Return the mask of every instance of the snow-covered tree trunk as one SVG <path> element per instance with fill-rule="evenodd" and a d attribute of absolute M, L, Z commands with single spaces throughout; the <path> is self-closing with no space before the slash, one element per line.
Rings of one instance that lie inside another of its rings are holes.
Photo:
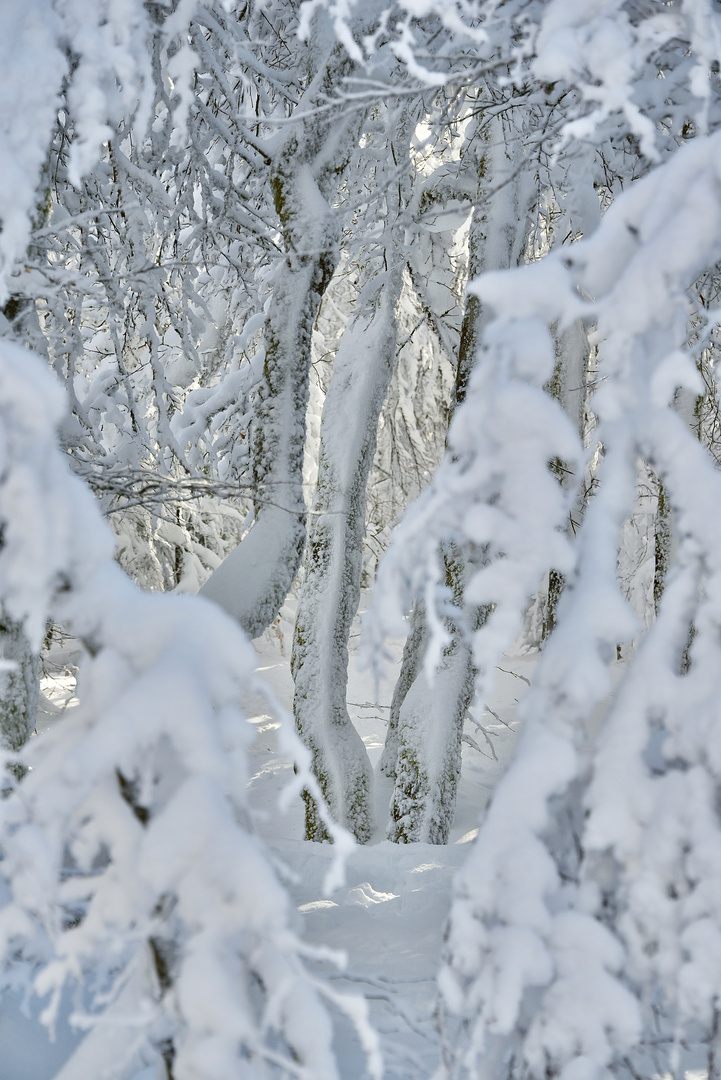
<path fill-rule="evenodd" d="M 580 319 L 562 329 L 555 327 L 556 363 L 553 376 L 548 387 L 549 391 L 560 403 L 583 439 L 586 433 L 587 420 L 588 372 L 590 349 L 587 328 Z M 565 578 L 557 569 L 551 568 L 547 576 L 546 586 L 534 598 L 527 619 L 526 643 L 530 645 L 540 646 L 552 632 L 556 623 L 556 610 L 565 585 Z M 576 506 L 569 516 L 568 529 L 569 535 L 573 535 L 581 523 L 589 494 L 585 485 L 578 489 L 577 478 L 570 474 L 562 461 L 552 463 L 559 482 L 565 487 L 574 486 L 578 491 Z"/>
<path fill-rule="evenodd" d="M 0 610 L 0 746 L 7 751 L 17 751 L 24 745 L 34 728 L 39 694 L 38 675 L 38 655 L 32 648 L 21 624 L 9 616 L 4 610 Z"/>
<path fill-rule="evenodd" d="M 412 125 L 406 109 L 391 117 L 387 128 L 394 161 L 401 161 L 401 178 L 387 190 L 388 242 L 379 253 L 387 269 L 378 271 L 378 257 L 367 262 L 357 305 L 362 307 L 342 336 L 322 414 L 318 476 L 293 647 L 292 668 L 295 681 L 294 711 L 299 734 L 312 751 L 314 772 L 333 815 L 363 843 L 369 840 L 373 831 L 372 770 L 363 742 L 351 723 L 346 705 L 349 630 L 359 605 L 366 509 L 366 487 L 376 448 L 378 422 L 393 373 L 397 350 L 398 307 L 404 282 L 404 229 L 398 218 L 408 198 L 409 166 L 405 168 Z M 306 838 L 321 841 L 328 838 L 313 797 L 306 791 Z"/>
<path fill-rule="evenodd" d="M 34 730 L 39 696 L 39 656 L 37 650 L 33 649 L 21 623 L 15 620 L 0 605 L 0 746 L 7 751 L 18 751 L 25 743 Z M 24 345 L 42 349 L 44 343 L 40 329 L 36 304 L 30 298 L 11 294 L 0 311 L 0 336 L 11 338 Z M 42 196 L 36 207 L 32 223 L 33 229 L 39 228 L 47 222 L 50 207 L 49 169 L 47 161 L 41 175 L 40 189 Z M 30 244 L 30 255 L 34 254 L 34 246 Z"/>
<path fill-rule="evenodd" d="M 395 843 L 425 842 L 435 844 L 447 844 L 454 815 L 458 780 L 460 776 L 463 726 L 474 691 L 474 675 L 471 650 L 460 634 L 455 632 L 431 681 L 422 669 L 405 698 L 398 736 L 399 741 L 395 783 L 391 802 L 387 837 Z"/>
<path fill-rule="evenodd" d="M 401 710 L 406 698 L 421 670 L 428 639 L 428 630 L 421 598 L 415 601 L 410 617 L 409 631 L 404 646 L 400 672 L 394 688 L 389 713 L 389 722 L 379 765 L 381 774 L 395 779 L 399 748 L 399 723 Z"/>
<path fill-rule="evenodd" d="M 264 329 L 264 370 L 253 423 L 253 479 L 256 490 L 256 515 L 249 533 L 208 580 L 201 592 L 236 617 L 249 636 L 256 637 L 273 621 L 299 569 L 306 537 L 306 508 L 302 483 L 312 332 L 323 295 L 339 260 L 339 227 L 329 201 L 355 142 L 360 122 L 357 115 L 348 117 L 319 108 L 352 66 L 338 46 L 332 47 L 297 108 L 304 115 L 285 129 L 279 146 L 272 151 L 271 188 L 285 246 L 285 258 L 277 270 Z"/>
<path fill-rule="evenodd" d="M 422 654 L 415 656 L 416 673 L 400 707 L 396 739 L 398 746 L 395 768 L 395 784 L 390 806 L 390 817 L 387 832 L 388 839 L 398 843 L 424 842 L 442 844 L 447 842 L 454 815 L 457 784 L 461 769 L 461 753 L 464 722 L 474 691 L 474 671 L 472 653 L 467 635 L 458 627 L 448 623 L 448 642 L 443 650 L 440 662 L 432 673 L 427 672 Z M 444 560 L 447 582 L 453 592 L 456 604 L 462 603 L 464 571 L 463 561 L 446 554 Z M 419 645 L 423 643 L 417 625 L 415 636 Z M 427 628 L 423 634 L 427 645 Z"/>
<path fill-rule="evenodd" d="M 457 784 L 461 766 L 461 745 L 466 714 L 473 696 L 474 673 L 472 652 L 460 626 L 447 624 L 448 637 L 438 669 L 432 678 L 425 669 L 424 659 L 428 638 L 423 605 L 416 601 L 398 683 L 395 688 L 381 767 L 384 774 L 395 777 L 387 834 L 392 841 L 446 843 L 454 816 Z M 470 146 L 477 156 L 479 206 L 473 216 L 469 239 L 469 281 L 486 270 L 516 266 L 524 254 L 529 212 L 534 193 L 528 172 L 513 159 L 502 120 L 493 118 Z M 453 408 L 464 399 L 469 378 L 488 317 L 488 310 L 470 289 L 461 330 Z M 455 554 L 443 556 L 446 581 L 458 605 L 463 603 L 464 560 Z M 471 622 L 478 623 L 480 612 L 470 612 Z"/>

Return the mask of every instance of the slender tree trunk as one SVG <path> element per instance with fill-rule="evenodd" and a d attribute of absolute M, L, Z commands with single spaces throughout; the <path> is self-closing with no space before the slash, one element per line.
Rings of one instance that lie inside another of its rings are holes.
<path fill-rule="evenodd" d="M 474 693 L 474 673 L 470 648 L 461 635 L 455 632 L 431 683 L 422 669 L 407 693 L 400 715 L 396 774 L 387 833 L 388 839 L 398 843 L 424 842 L 435 844 L 447 844 L 455 809 L 457 785 L 461 770 L 461 752 L 464 721 Z"/>
<path fill-rule="evenodd" d="M 381 773 L 386 776 L 395 778 L 399 751 L 399 726 L 401 709 L 409 692 L 420 672 L 427 645 L 428 635 L 427 624 L 423 604 L 419 597 L 415 602 L 411 615 L 409 632 L 404 647 L 400 673 L 395 685 L 389 712 L 389 724 L 379 766 Z"/>
<path fill-rule="evenodd" d="M 388 243 L 381 253 L 386 270 L 378 272 L 376 259 L 369 258 L 358 303 L 371 292 L 371 308 L 359 312 L 343 333 L 322 415 L 318 476 L 293 645 L 292 670 L 295 681 L 294 711 L 298 731 L 313 753 L 313 768 L 334 818 L 351 830 L 359 842 L 368 842 L 373 830 L 372 770 L 365 747 L 348 714 L 346 703 L 349 633 L 359 605 L 367 484 L 376 448 L 378 422 L 394 370 L 397 348 L 397 311 L 404 280 L 404 229 L 398 218 L 408 198 L 410 137 L 413 125 L 406 108 L 389 117 L 387 128 L 394 161 L 408 164 L 397 183 L 390 186 L 386 195 Z M 313 799 L 305 792 L 307 840 L 329 839 Z"/>
<path fill-rule="evenodd" d="M 451 637 L 432 682 L 422 668 L 428 637 L 422 605 L 417 602 L 404 652 L 401 671 L 393 696 L 389 726 L 381 762 L 382 772 L 395 778 L 387 834 L 392 841 L 446 843 L 455 813 L 457 783 L 460 773 L 464 720 L 473 696 L 474 672 L 470 646 L 458 626 L 448 625 Z M 478 150 L 479 206 L 474 214 L 469 239 L 469 281 L 488 270 L 504 269 L 519 264 L 524 254 L 529 209 L 533 196 L 529 175 L 508 157 L 501 120 L 492 121 Z M 465 396 L 468 381 L 489 315 L 472 292 L 468 297 L 461 330 L 452 413 Z M 452 588 L 457 606 L 463 606 L 464 561 L 455 554 L 445 557 L 447 584 Z M 470 623 L 477 623 L 483 612 L 470 612 Z M 484 190 L 494 193 L 483 201 Z"/>
<path fill-rule="evenodd" d="M 561 331 L 555 328 L 556 363 L 553 377 L 547 389 L 560 403 L 583 439 L 586 426 L 586 408 L 588 389 L 588 375 L 590 351 L 587 328 L 580 320 Z M 549 571 L 545 599 L 542 591 L 536 609 L 539 615 L 535 627 L 529 626 L 528 641 L 540 646 L 552 632 L 556 624 L 557 605 L 565 587 L 565 578 L 561 572 L 553 568 Z M 582 485 L 576 505 L 568 524 L 569 534 L 575 533 L 583 518 L 588 496 Z M 553 464 L 560 483 L 564 486 L 574 483 L 577 478 L 568 473 L 563 462 L 559 461 Z"/>
<path fill-rule="evenodd" d="M 357 138 L 360 121 L 356 114 L 349 119 L 326 110 L 313 112 L 350 69 L 350 63 L 340 48 L 336 46 L 297 107 L 305 116 L 289 127 L 290 133 L 273 153 L 270 182 L 287 253 L 275 276 L 272 297 L 264 328 L 265 367 L 253 427 L 253 478 L 256 489 L 256 515 L 249 533 L 207 581 L 201 592 L 236 617 L 250 637 L 256 637 L 273 621 L 298 571 L 306 538 L 306 510 L 302 482 L 312 331 L 323 295 L 339 261 L 338 222 L 328 201 Z"/>
<path fill-rule="evenodd" d="M 346 330 L 336 360 L 322 419 L 318 480 L 305 564 L 305 575 L 297 614 L 291 666 L 295 681 L 294 712 L 299 733 L 313 753 L 313 768 L 334 818 L 350 829 L 361 843 L 369 840 L 372 833 L 372 772 L 364 744 L 350 721 L 346 704 L 349 631 L 359 603 L 365 514 L 366 485 L 375 452 L 377 424 L 391 377 L 396 352 L 395 311 L 402 273 L 399 267 L 388 276 L 397 280 L 387 285 L 369 324 L 361 316 Z M 314 800 L 306 792 L 306 839 L 328 840 Z"/>

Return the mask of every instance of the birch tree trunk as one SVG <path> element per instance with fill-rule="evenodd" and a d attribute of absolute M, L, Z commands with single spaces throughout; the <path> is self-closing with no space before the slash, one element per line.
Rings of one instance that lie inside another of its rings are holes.
<path fill-rule="evenodd" d="M 207 581 L 200 592 L 234 615 L 251 638 L 259 635 L 273 621 L 292 584 L 300 564 L 306 537 L 306 511 L 302 481 L 312 330 L 322 298 L 339 260 L 339 229 L 329 201 L 356 141 L 360 122 L 357 115 L 346 116 L 319 107 L 352 67 L 341 48 L 335 45 L 296 108 L 301 118 L 281 130 L 289 132 L 272 152 L 270 181 L 285 248 L 285 258 L 277 270 L 264 329 L 265 358 L 262 384 L 258 397 L 253 428 L 253 479 L 257 490 L 255 519 L 248 534 Z"/>

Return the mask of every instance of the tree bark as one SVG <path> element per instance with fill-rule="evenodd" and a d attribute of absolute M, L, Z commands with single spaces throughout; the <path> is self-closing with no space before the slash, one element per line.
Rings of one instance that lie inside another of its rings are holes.
<path fill-rule="evenodd" d="M 5 750 L 14 752 L 19 751 L 34 730 L 39 695 L 38 674 L 38 656 L 32 651 L 27 637 L 21 625 L 0 609 L 0 659 L 14 666 L 0 669 L 0 743 Z"/>
<path fill-rule="evenodd" d="M 387 831 L 388 838 L 399 843 L 417 842 L 446 843 L 455 813 L 457 783 L 460 774 L 462 737 L 466 714 L 473 697 L 474 677 L 472 650 L 464 632 L 457 625 L 447 624 L 451 637 L 432 682 L 422 668 L 428 637 L 422 605 L 417 601 L 391 706 L 390 721 L 381 762 L 382 772 L 395 778 Z M 469 282 L 485 271 L 504 269 L 518 264 L 523 258 L 529 213 L 533 195 L 527 172 L 508 157 L 502 122 L 497 117 L 477 139 L 478 206 L 474 212 L 469 239 Z M 469 292 L 461 330 L 451 415 L 463 400 L 489 314 L 476 296 Z M 464 557 L 456 552 L 444 556 L 447 580 L 457 606 L 463 608 Z M 467 612 L 471 630 L 483 617 L 483 612 Z"/>
<path fill-rule="evenodd" d="M 396 308 L 402 284 L 402 265 L 399 260 L 390 272 L 370 322 L 360 315 L 345 332 L 335 362 L 331 384 L 323 410 L 318 479 L 293 645 L 292 668 L 295 681 L 294 712 L 299 733 L 313 753 L 313 768 L 333 816 L 352 831 L 360 843 L 369 841 L 373 828 L 372 801 L 372 771 L 364 745 L 349 718 L 346 705 L 349 632 L 359 604 L 367 481 L 375 452 L 378 421 L 392 375 L 396 352 Z M 313 799 L 306 792 L 306 839 L 327 841 L 328 837 Z"/>
<path fill-rule="evenodd" d="M 300 566 L 306 535 L 306 509 L 302 481 L 312 335 L 321 300 L 340 259 L 337 217 L 328 203 L 356 140 L 361 120 L 355 115 L 337 117 L 337 112 L 314 111 L 352 66 L 338 45 L 326 59 L 296 109 L 309 118 L 300 118 L 272 154 L 270 182 L 285 247 L 285 258 L 277 270 L 264 330 L 265 359 L 262 384 L 256 404 L 252 446 L 256 512 L 250 531 L 203 586 L 200 592 L 232 614 L 251 638 L 259 636 L 275 618 Z"/>

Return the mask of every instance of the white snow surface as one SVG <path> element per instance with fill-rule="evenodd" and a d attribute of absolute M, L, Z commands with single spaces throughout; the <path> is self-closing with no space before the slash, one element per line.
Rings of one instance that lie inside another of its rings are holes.
<path fill-rule="evenodd" d="M 439 1039 L 433 1019 L 442 936 L 450 907 L 452 878 L 468 856 L 484 807 L 515 741 L 516 708 L 536 664 L 535 654 L 508 654 L 500 664 L 491 713 L 479 716 L 500 761 L 466 745 L 455 821 L 448 846 L 392 844 L 384 838 L 392 782 L 376 771 L 376 830 L 371 844 L 354 849 L 347 862 L 345 883 L 328 896 L 323 884 L 334 854 L 332 846 L 303 841 L 303 810 L 300 798 L 292 798 L 284 813 L 278 808 L 282 793 L 293 778 L 292 760 L 278 746 L 278 722 L 260 696 L 245 705 L 256 735 L 249 751 L 249 801 L 262 839 L 287 870 L 286 886 L 297 910 L 296 928 L 308 945 L 343 954 L 345 962 L 340 971 L 333 962 L 314 964 L 337 992 L 363 994 L 369 999 L 370 1019 L 379 1035 L 386 1077 L 431 1077 L 439 1062 Z M 22 1003 L 8 992 L 0 1000 L 0 1037 L 6 1049 L 0 1057 L 0 1080 L 97 1080 L 109 1066 L 107 1050 L 117 1042 L 117 1065 L 132 1041 L 132 1018 L 121 1039 L 114 1028 L 86 1035 L 69 1027 L 68 1018 L 78 1003 L 63 999 L 54 1043 L 37 1020 L 37 1001 L 24 1016 Z M 389 642 L 390 661 L 376 692 L 372 675 L 356 666 L 359 625 L 356 621 L 350 644 L 349 712 L 376 767 L 385 737 L 388 708 L 402 648 L 401 638 Z M 273 627 L 256 642 L 259 674 L 286 706 L 293 700 L 289 664 L 294 602 L 290 599 Z M 368 1076 L 368 1061 L 351 1021 L 331 1008 L 337 1027 L 336 1044 L 339 1072 L 343 1080 Z M 54 701 L 62 709 L 69 691 L 64 680 L 48 680 L 44 686 L 46 701 L 41 727 L 64 723 L 52 709 Z M 156 1080 L 155 1065 L 149 1063 L 127 1080 Z M 361 608 L 368 608 L 371 597 L 365 592 Z M 125 1075 L 111 1068 L 108 1077 Z M 87 1046 L 76 1051 L 83 1037 Z"/>

